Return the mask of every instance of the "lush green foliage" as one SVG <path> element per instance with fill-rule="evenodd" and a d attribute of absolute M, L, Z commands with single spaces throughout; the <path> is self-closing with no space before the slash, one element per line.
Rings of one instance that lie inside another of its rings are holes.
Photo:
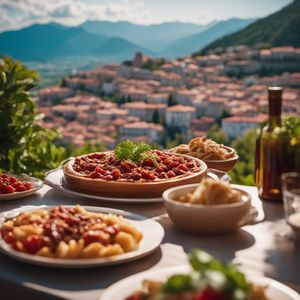
<path fill-rule="evenodd" d="M 257 134 L 256 130 L 249 130 L 249 131 L 239 138 L 238 138 L 231 143 L 231 147 L 235 149 L 239 156 L 239 160 L 235 167 L 229 173 L 232 178 L 233 183 L 248 185 L 254 185 L 255 159 L 255 150 Z M 284 129 L 285 134 L 289 134 L 289 139 L 291 142 L 292 151 L 296 153 L 295 157 L 296 161 L 294 162 L 296 166 L 300 166 L 300 117 L 293 116 L 289 116 L 282 119 L 282 125 Z"/>
<path fill-rule="evenodd" d="M 235 149 L 239 156 L 239 160 L 233 170 L 232 169 L 229 173 L 232 178 L 233 183 L 248 185 L 254 185 L 254 177 L 255 155 L 256 135 L 256 130 L 249 130 L 242 136 L 238 138 L 231 143 L 231 147 Z"/>
<path fill-rule="evenodd" d="M 151 71 L 157 70 L 160 69 L 161 66 L 165 63 L 165 59 L 161 58 L 157 59 L 151 60 L 153 59 L 148 60 L 143 64 L 142 68 L 147 69 Z"/>
<path fill-rule="evenodd" d="M 168 106 L 172 106 L 178 104 L 176 100 L 172 94 L 169 94 L 168 101 Z"/>
<path fill-rule="evenodd" d="M 105 147 L 100 143 L 94 143 L 88 142 L 81 147 L 76 146 L 72 144 L 70 144 L 65 147 L 66 151 L 66 158 L 70 157 L 74 157 L 79 155 L 88 154 L 86 153 L 100 152 L 105 150 Z"/>
<path fill-rule="evenodd" d="M 220 144 L 225 144 L 225 146 L 228 142 L 228 139 L 226 134 L 223 130 L 222 131 L 218 125 L 213 125 L 209 132 L 208 132 L 207 136 L 210 140 L 211 139 Z"/>
<path fill-rule="evenodd" d="M 158 110 L 156 109 L 153 114 L 152 121 L 152 122 L 156 124 L 160 124 L 160 116 Z"/>
<path fill-rule="evenodd" d="M 295 169 L 299 171 L 300 165 L 300 117 L 292 116 L 290 116 L 283 119 L 282 124 L 284 127 L 289 136 L 290 143 L 289 148 L 290 151 L 292 151 L 294 159 L 295 159 L 294 163 Z"/>
<path fill-rule="evenodd" d="M 296 0 L 279 11 L 267 17 L 260 19 L 242 30 L 217 40 L 206 47 L 202 52 L 207 52 L 208 50 L 237 45 L 254 45 L 258 43 L 266 43 L 275 46 L 282 46 L 289 45 L 299 47 L 300 45 L 300 0 Z"/>
<path fill-rule="evenodd" d="M 54 146 L 54 142 L 59 136 L 55 130 L 45 129 L 39 126 L 37 122 L 40 116 L 38 115 L 35 104 L 29 94 L 29 91 L 36 85 L 38 78 L 37 73 L 28 69 L 19 62 L 16 62 L 9 58 L 3 58 L 0 62 L 0 170 L 18 174 L 25 173 L 43 178 L 45 171 L 55 168 L 64 157 L 65 153 L 63 148 Z"/>

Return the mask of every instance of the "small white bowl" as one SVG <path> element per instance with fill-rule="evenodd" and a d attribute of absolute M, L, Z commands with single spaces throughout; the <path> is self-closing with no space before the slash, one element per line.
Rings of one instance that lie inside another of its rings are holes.
<path fill-rule="evenodd" d="M 234 231 L 244 225 L 250 211 L 251 205 L 251 196 L 246 192 L 239 189 L 235 189 L 242 193 L 242 201 L 238 203 L 214 205 L 208 205 L 185 203 L 174 200 L 188 193 L 193 193 L 199 184 L 189 184 L 168 189 L 163 194 L 168 215 L 174 224 L 183 230 L 195 233 L 208 234 L 220 234 Z"/>

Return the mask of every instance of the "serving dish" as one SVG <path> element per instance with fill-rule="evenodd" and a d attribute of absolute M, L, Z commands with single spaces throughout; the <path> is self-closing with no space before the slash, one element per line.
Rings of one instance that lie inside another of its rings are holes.
<path fill-rule="evenodd" d="M 169 150 L 172 153 L 177 153 L 186 155 L 198 158 L 205 162 L 209 168 L 215 169 L 226 172 L 232 169 L 235 165 L 239 158 L 236 152 L 233 148 L 219 144 L 212 140 L 207 138 L 205 135 L 201 137 L 196 137 L 190 140 L 188 144 L 182 144 Z"/>
<path fill-rule="evenodd" d="M 43 181 L 37 178 L 28 176 L 26 175 L 17 175 L 9 174 L 7 175 L 12 176 L 18 179 L 19 180 L 31 183 L 32 186 L 30 190 L 21 191 L 17 192 L 2 194 L 0 192 L 0 201 L 11 200 L 24 198 L 29 196 L 35 193 L 40 189 L 41 189 L 43 185 Z"/>
<path fill-rule="evenodd" d="M 150 219 L 147 219 L 142 216 L 125 211 L 107 208 L 87 206 L 83 206 L 83 208 L 90 212 L 98 212 L 108 214 L 113 214 L 122 216 L 129 221 L 142 232 L 143 237 L 139 244 L 139 247 L 129 252 L 122 254 L 108 257 L 83 259 L 81 258 L 72 259 L 54 258 L 33 255 L 21 252 L 14 249 L 0 237 L 0 251 L 9 256 L 17 260 L 29 263 L 51 267 L 70 268 L 83 268 L 117 264 L 137 259 L 153 252 L 160 244 L 164 235 L 164 230 L 160 224 Z M 55 208 L 52 206 L 32 206 L 26 207 L 27 206 L 6 212 L 0 214 L 0 226 L 2 227 L 3 222 L 8 219 L 14 218 L 23 212 L 29 212 L 41 209 L 49 210 Z M 68 208 L 75 206 L 64 206 Z M 153 231 L 155 231 L 155 235 L 153 235 Z"/>
<path fill-rule="evenodd" d="M 169 172 L 173 173 L 172 177 L 168 178 L 155 178 L 155 179 L 143 177 L 136 180 L 131 178 L 127 179 L 122 178 L 112 179 L 112 175 L 106 175 L 104 168 L 99 168 L 105 175 L 101 178 L 92 178 L 93 174 L 97 174 L 97 171 L 92 171 L 92 173 L 87 173 L 90 171 L 78 171 L 77 169 L 83 159 L 92 160 L 94 155 L 106 155 L 108 160 L 111 158 L 115 160 L 113 152 L 109 151 L 100 153 L 93 153 L 70 160 L 63 166 L 65 181 L 71 189 L 79 192 L 96 194 L 101 196 L 116 197 L 120 198 L 125 196 L 135 198 L 157 198 L 167 189 L 176 186 L 191 183 L 200 182 L 206 173 L 207 167 L 205 163 L 199 159 L 179 154 L 173 154 L 157 150 L 153 150 L 150 154 L 162 156 L 163 160 L 157 164 L 158 166 L 147 167 L 150 171 L 140 165 L 129 162 L 135 165 L 134 170 L 138 170 L 142 169 L 141 172 L 148 172 L 150 175 L 155 173 L 158 168 L 160 168 L 163 161 L 170 160 L 177 164 L 174 168 L 167 169 L 170 170 L 159 174 L 165 173 L 166 177 Z M 120 162 L 116 161 L 112 164 L 116 164 L 111 174 L 117 169 L 123 168 L 122 164 L 130 164 L 127 162 Z M 121 175 L 131 176 L 130 172 Z M 190 163 L 192 167 L 187 167 Z M 175 173 L 177 169 L 179 174 Z M 184 168 L 187 170 L 182 170 Z"/>
<path fill-rule="evenodd" d="M 59 168 L 48 172 L 44 180 L 44 183 L 54 188 L 55 189 L 68 195 L 77 196 L 87 198 L 94 199 L 98 201 L 121 202 L 126 203 L 148 203 L 163 202 L 162 194 L 158 197 L 146 197 L 146 196 L 138 198 L 139 197 L 128 197 L 126 194 L 121 197 L 115 197 L 96 194 L 85 192 L 81 192 L 73 190 L 66 182 L 64 178 L 63 169 Z M 228 182 L 232 181 L 229 175 L 223 172 L 215 170 L 207 170 L 205 177 L 211 178 L 215 180 L 222 180 Z"/>
<path fill-rule="evenodd" d="M 251 206 L 251 196 L 246 192 L 237 188 L 233 188 L 242 194 L 242 201 L 237 203 L 224 204 L 208 205 L 185 203 L 174 200 L 189 193 L 193 193 L 195 191 L 199 184 L 191 184 L 189 185 L 179 186 L 166 190 L 163 195 L 167 212 L 170 218 L 175 225 L 184 230 L 191 232 L 203 234 L 219 234 L 233 231 L 246 224 L 249 219 L 248 218 Z"/>
<path fill-rule="evenodd" d="M 227 159 L 221 160 L 203 160 L 206 164 L 208 168 L 210 168 L 226 172 L 231 171 L 229 170 L 233 169 L 239 158 L 239 157 L 234 149 L 230 147 L 226 146 L 222 146 L 222 148 L 226 149 L 229 153 L 234 153 L 233 156 L 233 157 Z"/>
<path fill-rule="evenodd" d="M 188 265 L 183 265 L 179 266 L 169 267 L 167 268 L 150 270 L 136 274 L 119 281 L 111 286 L 102 293 L 98 300 L 113 300 L 117 299 L 122 300 L 141 287 L 143 280 L 147 280 L 164 281 L 169 277 L 175 274 L 186 274 L 191 271 L 191 267 Z M 269 299 L 272 300 L 278 299 L 283 300 L 300 300 L 299 294 L 287 286 L 276 281 L 265 277 L 250 277 L 251 282 L 258 285 L 267 286 L 266 290 L 266 294 Z"/>

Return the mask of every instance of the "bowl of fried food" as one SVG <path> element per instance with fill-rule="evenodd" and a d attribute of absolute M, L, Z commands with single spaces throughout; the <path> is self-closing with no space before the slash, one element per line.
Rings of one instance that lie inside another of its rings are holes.
<path fill-rule="evenodd" d="M 218 234 L 230 232 L 236 230 L 247 223 L 248 218 L 251 206 L 251 196 L 246 192 L 240 189 L 232 188 L 230 184 L 222 181 L 216 181 L 208 178 L 201 181 L 200 184 L 192 184 L 176 187 L 166 190 L 163 194 L 167 212 L 173 223 L 179 228 L 190 232 L 204 234 Z"/>
<path fill-rule="evenodd" d="M 182 144 L 169 150 L 170 152 L 175 153 L 182 154 L 194 157 L 200 159 L 205 162 L 208 168 L 214 169 L 226 172 L 230 170 L 234 167 L 237 162 L 239 158 L 236 152 L 233 148 L 219 144 L 212 140 L 204 136 L 200 137 L 193 138 L 188 144 Z"/>

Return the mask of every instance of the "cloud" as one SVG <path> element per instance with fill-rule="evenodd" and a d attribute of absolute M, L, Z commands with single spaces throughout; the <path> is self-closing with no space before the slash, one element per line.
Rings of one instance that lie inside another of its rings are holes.
<path fill-rule="evenodd" d="M 107 20 L 114 21 L 125 20 L 137 23 L 150 23 L 152 19 L 142 0 L 121 0 L 116 3 L 101 4 L 95 3 L 88 4 L 78 0 L 0 0 L 0 31 L 20 28 L 33 23 L 38 23 L 57 22 L 68 25 L 76 25 L 87 20 Z"/>

